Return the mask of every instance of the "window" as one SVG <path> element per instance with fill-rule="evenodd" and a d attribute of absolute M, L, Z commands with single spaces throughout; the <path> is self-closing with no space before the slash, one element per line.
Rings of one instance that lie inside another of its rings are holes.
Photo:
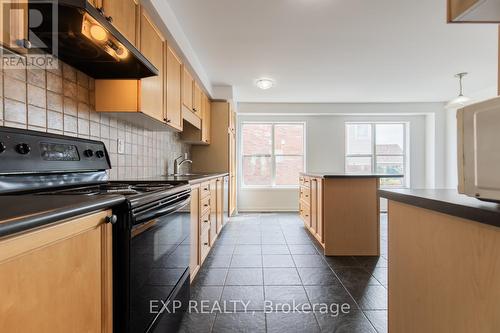
<path fill-rule="evenodd" d="M 407 169 L 406 164 L 407 160 L 406 137 L 407 123 L 346 123 L 346 150 L 345 169 L 347 173 L 370 173 L 393 174 L 404 174 L 406 178 L 385 178 L 381 179 L 381 185 L 387 187 L 403 187 L 406 183 Z"/>
<path fill-rule="evenodd" d="M 297 186 L 300 172 L 304 171 L 304 123 L 242 123 L 242 181 L 244 186 Z"/>

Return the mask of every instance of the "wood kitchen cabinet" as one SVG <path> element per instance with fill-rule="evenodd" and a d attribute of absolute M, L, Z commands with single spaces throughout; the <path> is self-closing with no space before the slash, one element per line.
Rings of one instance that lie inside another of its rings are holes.
<path fill-rule="evenodd" d="M 161 130 L 173 129 L 177 131 L 181 130 L 179 115 L 176 111 L 176 99 L 179 95 L 178 86 L 173 81 L 180 76 L 175 73 L 176 62 L 180 59 L 174 57 L 173 51 L 169 56 L 162 36 L 151 21 L 144 9 L 141 9 L 140 24 L 140 37 L 141 51 L 159 71 L 159 75 L 138 80 L 95 80 L 95 97 L 96 111 L 112 113 L 116 116 L 150 129 Z M 171 77 L 166 77 L 165 68 L 172 67 Z M 171 87 L 173 91 L 166 91 L 167 86 Z M 170 96 L 171 98 L 170 105 L 166 99 Z M 171 122 L 167 123 L 170 118 Z"/>
<path fill-rule="evenodd" d="M 187 66 L 183 66 L 182 79 L 182 101 L 183 107 L 184 107 L 189 111 L 193 111 L 193 81 L 194 83 L 192 76 L 186 67 Z M 200 115 L 197 116 L 200 117 Z"/>
<path fill-rule="evenodd" d="M 225 219 L 224 216 L 224 178 L 218 178 L 216 181 L 216 190 L 215 188 L 216 196 L 216 206 L 215 210 L 216 218 L 216 226 L 217 234 L 219 234 L 224 226 Z"/>
<path fill-rule="evenodd" d="M 0 326 L 4 332 L 112 332 L 112 225 L 106 222 L 106 217 L 111 215 L 111 211 L 102 211 L 50 225 L 36 230 L 5 238 L 0 241 L 0 287 L 1 291 L 0 306 Z"/>
<path fill-rule="evenodd" d="M 166 87 L 165 91 L 166 107 L 166 123 L 179 130 L 183 130 L 182 111 L 182 102 L 181 87 L 183 66 L 181 60 L 171 48 L 165 42 L 166 64 Z"/>
<path fill-rule="evenodd" d="M 211 140 L 211 104 L 209 99 L 207 95 L 201 92 L 203 104 L 202 102 L 202 117 L 200 120 L 198 117 L 194 116 L 191 117 L 190 124 L 184 127 L 181 135 L 181 139 L 185 142 L 192 145 L 206 145 L 210 144 Z M 192 125 L 192 119 L 199 121 L 199 128 Z M 183 113 L 183 116 L 194 114 L 188 111 Z"/>
<path fill-rule="evenodd" d="M 222 101 L 211 102 L 211 109 L 210 114 L 211 123 L 210 127 L 211 133 L 210 145 L 204 145 L 192 146 L 191 153 L 191 158 L 193 161 L 192 170 L 194 173 L 221 172 L 225 172 L 229 173 L 229 211 L 232 216 L 236 210 L 236 188 L 237 184 L 236 179 L 236 139 L 235 114 L 231 107 L 230 103 Z M 230 124 L 234 124 L 232 129 Z"/>
<path fill-rule="evenodd" d="M 200 248 L 200 186 L 198 185 L 193 185 L 191 188 L 190 217 L 191 218 L 190 227 L 190 248 L 191 246 L 190 255 L 190 277 L 192 281 L 196 275 L 201 265 Z"/>
<path fill-rule="evenodd" d="M 202 120 L 201 137 L 201 141 L 205 144 L 210 144 L 211 130 L 211 104 L 209 99 L 208 96 L 203 93 L 202 96 Z"/>
<path fill-rule="evenodd" d="M 191 250 L 190 267 L 191 281 L 193 280 L 210 251 L 215 243 L 218 236 L 224 226 L 223 210 L 225 197 L 224 199 L 223 194 L 224 176 L 197 184 L 191 186 Z"/>
<path fill-rule="evenodd" d="M 202 107 L 203 99 L 202 95 L 203 95 L 202 91 L 200 87 L 196 81 L 194 81 L 193 86 L 193 112 L 203 118 L 202 115 Z"/>
<path fill-rule="evenodd" d="M 313 236 L 317 239 L 320 244 L 324 244 L 323 233 L 323 224 L 324 222 L 322 217 L 323 203 L 323 182 L 322 178 L 302 176 L 299 179 L 300 186 L 299 195 L 299 207 L 300 215 L 306 227 Z"/>
<path fill-rule="evenodd" d="M 136 31 L 138 4 L 136 0 L 94 0 L 94 6 L 102 9 L 105 16 L 111 19 L 111 23 L 116 29 L 122 33 L 127 40 L 137 47 Z"/>
<path fill-rule="evenodd" d="M 140 27 L 140 48 L 141 52 L 159 71 L 159 75 L 147 78 L 141 80 L 141 110 L 146 114 L 158 120 L 163 122 L 165 118 L 164 103 L 164 56 L 164 40 L 160 33 L 154 25 L 144 10 L 142 9 Z"/>
<path fill-rule="evenodd" d="M 28 40 L 28 2 L 24 0 L 15 0 L 3 1 L 0 1 L 0 16 L 1 20 L 0 29 L 0 43 L 1 45 L 18 53 L 25 54 L 28 49 L 21 46 L 18 44 Z"/>

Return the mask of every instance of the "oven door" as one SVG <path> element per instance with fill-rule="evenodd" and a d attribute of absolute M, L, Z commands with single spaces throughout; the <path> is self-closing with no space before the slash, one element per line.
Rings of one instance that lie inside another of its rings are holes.
<path fill-rule="evenodd" d="M 184 209 L 190 202 L 190 194 L 178 196 L 173 200 L 168 201 L 168 205 L 158 204 L 154 210 L 149 208 L 142 211 L 134 212 L 134 218 L 135 222 L 131 229 L 130 240 L 130 282 L 129 289 L 130 301 L 129 305 L 130 313 L 130 326 L 129 332 L 153 332 L 160 329 L 159 324 L 162 332 L 174 332 L 189 298 L 190 229 L 190 213 Z M 181 303 L 173 301 L 180 298 Z M 181 304 L 181 308 L 172 307 Z"/>

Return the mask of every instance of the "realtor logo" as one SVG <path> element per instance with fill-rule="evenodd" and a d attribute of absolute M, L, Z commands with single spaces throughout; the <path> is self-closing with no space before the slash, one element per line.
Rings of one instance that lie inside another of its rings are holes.
<path fill-rule="evenodd" d="M 57 38 L 58 22 L 58 1 L 42 0 L 0 0 L 0 48 L 1 66 L 4 68 L 24 68 L 38 67 L 50 69 L 57 69 L 58 42 Z M 50 43 L 44 42 L 38 37 L 41 30 L 51 34 Z"/>

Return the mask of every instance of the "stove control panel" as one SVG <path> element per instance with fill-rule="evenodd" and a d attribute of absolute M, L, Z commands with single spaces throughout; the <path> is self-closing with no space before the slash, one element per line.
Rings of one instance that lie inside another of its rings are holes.
<path fill-rule="evenodd" d="M 69 172 L 106 170 L 111 168 L 107 150 L 103 142 L 33 131 L 4 127 L 0 127 L 0 174 L 28 172 L 38 173 L 43 172 Z"/>

